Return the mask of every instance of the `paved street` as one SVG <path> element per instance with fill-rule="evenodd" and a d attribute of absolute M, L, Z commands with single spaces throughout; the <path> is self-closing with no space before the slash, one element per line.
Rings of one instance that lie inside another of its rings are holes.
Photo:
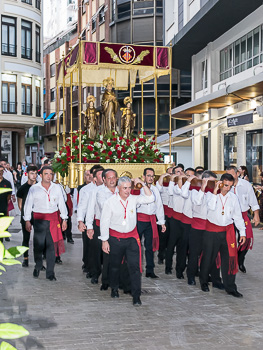
<path fill-rule="evenodd" d="M 245 295 L 241 300 L 227 295 L 224 291 L 213 290 L 209 293 L 202 292 L 198 286 L 188 286 L 185 280 L 177 280 L 174 275 L 168 276 L 164 274 L 164 267 L 157 266 L 156 271 L 160 278 L 153 281 L 143 277 L 142 307 L 133 307 L 131 297 L 120 293 L 120 299 L 111 299 L 109 291 L 100 291 L 99 287 L 90 283 L 81 270 L 82 242 L 75 226 L 74 233 L 75 245 L 66 244 L 66 253 L 62 256 L 63 264 L 55 269 L 57 281 L 51 282 L 45 279 L 45 273 L 41 272 L 39 279 L 33 279 L 32 241 L 30 249 L 30 265 L 28 269 L 17 266 L 7 267 L 7 272 L 0 277 L 3 283 L 0 287 L 0 321 L 21 324 L 29 330 L 31 335 L 14 343 L 18 349 L 75 350 L 94 349 L 176 349 L 180 350 L 219 349 L 229 350 L 244 349 L 262 350 L 263 344 L 263 308 L 262 297 L 263 257 L 261 253 L 263 242 L 263 232 L 255 229 L 255 243 L 253 251 L 249 252 L 246 262 L 248 272 L 246 275 L 239 273 L 237 277 L 238 290 Z M 19 232 L 19 220 L 18 215 L 11 226 L 10 232 L 14 232 L 8 247 L 21 244 L 21 232 Z"/>

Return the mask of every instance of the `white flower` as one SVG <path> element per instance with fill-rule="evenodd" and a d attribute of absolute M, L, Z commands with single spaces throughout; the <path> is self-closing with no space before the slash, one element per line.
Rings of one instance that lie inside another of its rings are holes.
<path fill-rule="evenodd" d="M 103 135 L 100 135 L 100 140 L 103 140 Z"/>
<path fill-rule="evenodd" d="M 114 149 L 116 148 L 112 147 L 109 149 L 113 152 L 116 150 Z"/>
<path fill-rule="evenodd" d="M 65 155 L 66 157 L 66 152 L 65 154 L 64 152 L 60 155 L 64 157 Z"/>
<path fill-rule="evenodd" d="M 81 140 L 82 145 L 84 142 L 84 140 Z"/>
<path fill-rule="evenodd" d="M 109 163 L 110 161 L 110 159 L 108 159 L 107 158 L 106 163 Z"/>

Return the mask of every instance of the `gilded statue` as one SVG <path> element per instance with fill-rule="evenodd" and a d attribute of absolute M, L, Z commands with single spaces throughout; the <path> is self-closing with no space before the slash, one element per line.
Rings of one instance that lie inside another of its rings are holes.
<path fill-rule="evenodd" d="M 101 104 L 102 110 L 103 119 L 102 122 L 102 134 L 104 135 L 109 133 L 114 130 L 116 130 L 116 115 L 118 107 L 118 103 L 115 94 L 112 90 L 114 86 L 114 81 L 113 79 L 109 77 L 109 78 L 103 80 L 103 85 L 106 89 L 103 95 Z"/>
<path fill-rule="evenodd" d="M 82 112 L 85 114 L 84 123 L 84 128 L 86 132 L 88 137 L 91 139 L 95 139 L 98 132 L 98 120 L 100 113 L 98 112 L 96 112 L 95 103 L 95 97 L 91 95 L 89 96 L 88 96 L 86 100 L 87 102 L 87 108 L 85 112 Z"/>
<path fill-rule="evenodd" d="M 126 106 L 125 108 L 121 108 L 122 113 L 121 120 L 121 128 L 122 136 L 125 137 L 129 138 L 130 136 L 133 132 L 135 125 L 136 114 L 133 113 L 132 108 L 132 100 L 130 97 L 126 97 L 124 100 L 124 105 Z"/>

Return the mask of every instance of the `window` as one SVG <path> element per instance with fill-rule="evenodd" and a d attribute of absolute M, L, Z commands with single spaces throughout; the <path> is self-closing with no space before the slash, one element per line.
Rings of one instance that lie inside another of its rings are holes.
<path fill-rule="evenodd" d="M 26 3 L 27 4 L 32 5 L 32 0 L 21 0 L 22 3 Z"/>
<path fill-rule="evenodd" d="M 31 105 L 32 97 L 31 78 L 23 78 L 22 76 L 22 85 L 21 83 L 22 91 L 21 100 L 22 102 L 21 107 L 22 115 L 32 115 L 32 103 Z M 26 83 L 23 83 L 24 80 Z"/>
<path fill-rule="evenodd" d="M 182 0 L 178 0 L 178 31 L 179 31 L 183 28 L 184 14 L 184 1 Z"/>
<path fill-rule="evenodd" d="M 72 17 L 68 17 L 67 23 L 71 22 L 72 21 Z"/>
<path fill-rule="evenodd" d="M 202 73 L 201 80 L 202 84 L 201 88 L 203 89 L 206 89 L 207 87 L 207 61 L 203 61 L 205 62 L 202 62 Z"/>
<path fill-rule="evenodd" d="M 2 50 L 1 48 L 2 55 L 15 56 L 16 56 L 16 19 L 11 17 L 3 16 L 2 17 L 2 24 L 1 28 L 2 36 Z"/>
<path fill-rule="evenodd" d="M 116 17 L 116 0 L 112 0 L 111 9 L 111 17 L 112 21 L 114 21 Z"/>
<path fill-rule="evenodd" d="M 83 16 L 86 12 L 86 1 L 84 0 L 82 0 L 82 14 Z"/>
<path fill-rule="evenodd" d="M 12 114 L 16 114 L 17 113 L 16 102 L 16 82 L 12 82 L 4 81 L 2 83 L 2 113 Z M 16 81 L 16 76 L 15 79 Z"/>
<path fill-rule="evenodd" d="M 92 31 L 93 33 L 96 29 L 96 17 L 92 18 Z"/>
<path fill-rule="evenodd" d="M 53 77 L 55 76 L 56 68 L 56 67 L 55 63 L 51 65 L 50 68 L 50 76 Z"/>
<path fill-rule="evenodd" d="M 133 15 L 136 16 L 151 14 L 155 13 L 154 12 L 154 1 L 135 1 L 134 4 Z M 161 13 L 163 12 L 159 10 L 162 10 L 162 1 L 156 1 L 156 12 Z M 161 4 L 161 9 L 160 6 L 160 2 Z"/>
<path fill-rule="evenodd" d="M 36 86 L 36 116 L 39 117 L 41 116 L 41 97 L 40 82 L 36 85 L 40 85 L 38 86 Z"/>
<path fill-rule="evenodd" d="M 50 92 L 51 102 L 55 101 L 56 97 L 56 89 L 54 88 L 50 90 Z"/>
<path fill-rule="evenodd" d="M 233 75 L 237 74 L 246 70 L 258 64 L 263 62 L 263 36 L 262 38 L 263 30 L 263 26 L 259 26 L 227 47 L 220 51 L 220 80 L 224 80 Z"/>
<path fill-rule="evenodd" d="M 130 17 L 131 12 L 130 9 L 130 3 L 126 3 L 124 4 L 118 5 L 118 19 L 121 19 L 126 17 Z"/>
<path fill-rule="evenodd" d="M 41 0 L 35 0 L 35 7 L 39 10 L 41 10 Z"/>
<path fill-rule="evenodd" d="M 21 57 L 24 58 L 32 60 L 32 23 L 24 20 L 22 20 L 21 31 Z"/>
<path fill-rule="evenodd" d="M 40 43 L 40 27 L 36 25 L 36 33 L 35 31 L 36 39 L 36 62 L 40 63 L 41 59 Z"/>
<path fill-rule="evenodd" d="M 99 24 L 103 24 L 101 23 L 105 22 L 105 17 L 104 8 L 103 6 L 99 12 Z"/>

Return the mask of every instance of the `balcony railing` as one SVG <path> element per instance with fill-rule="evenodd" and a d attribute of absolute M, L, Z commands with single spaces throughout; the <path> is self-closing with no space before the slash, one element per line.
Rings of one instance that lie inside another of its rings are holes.
<path fill-rule="evenodd" d="M 23 58 L 30 59 L 31 61 L 32 57 L 32 50 L 31 48 L 27 48 L 22 46 L 21 49 L 21 57 Z"/>
<path fill-rule="evenodd" d="M 2 55 L 12 56 L 15 57 L 16 55 L 16 45 L 2 43 Z"/>
<path fill-rule="evenodd" d="M 40 10 L 41 10 L 41 0 L 36 0 L 35 5 L 36 8 Z"/>
<path fill-rule="evenodd" d="M 16 102 L 2 101 L 2 113 L 5 114 L 17 114 L 17 104 Z"/>
<path fill-rule="evenodd" d="M 41 57 L 41 53 L 40 52 L 36 52 L 36 62 L 40 63 Z"/>
<path fill-rule="evenodd" d="M 41 117 L 41 106 L 40 105 L 36 105 L 36 115 L 37 117 Z"/>
<path fill-rule="evenodd" d="M 22 115 L 32 115 L 32 106 L 31 104 L 27 104 L 23 103 L 21 104 L 22 110 Z"/>
<path fill-rule="evenodd" d="M 23 3 L 28 3 L 26 4 L 32 5 L 32 0 L 22 0 Z"/>

